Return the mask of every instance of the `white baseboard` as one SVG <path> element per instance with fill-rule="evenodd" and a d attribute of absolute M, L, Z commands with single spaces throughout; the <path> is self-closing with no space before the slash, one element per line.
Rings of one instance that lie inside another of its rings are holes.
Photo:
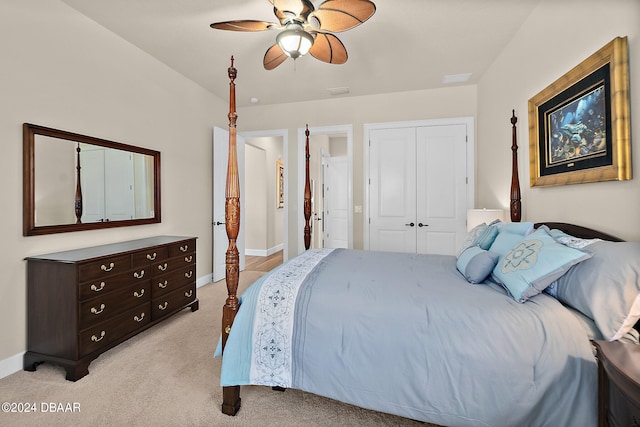
<path fill-rule="evenodd" d="M 196 282 L 196 288 L 199 288 L 213 281 L 213 273 L 211 273 L 197 279 Z"/>
<path fill-rule="evenodd" d="M 254 256 L 260 256 L 264 257 L 269 256 L 279 251 L 283 250 L 284 246 L 284 244 L 283 243 L 268 249 L 245 249 L 245 255 Z"/>
<path fill-rule="evenodd" d="M 26 352 L 22 352 L 3 360 L 0 360 L 0 379 L 6 377 L 23 369 L 23 357 Z"/>

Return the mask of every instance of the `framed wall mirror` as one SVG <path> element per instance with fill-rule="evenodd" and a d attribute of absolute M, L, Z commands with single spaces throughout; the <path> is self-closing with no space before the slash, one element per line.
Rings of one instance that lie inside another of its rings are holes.
<path fill-rule="evenodd" d="M 23 126 L 23 234 L 27 236 L 155 223 L 161 222 L 160 183 L 160 152 L 152 150 L 26 123 Z"/>

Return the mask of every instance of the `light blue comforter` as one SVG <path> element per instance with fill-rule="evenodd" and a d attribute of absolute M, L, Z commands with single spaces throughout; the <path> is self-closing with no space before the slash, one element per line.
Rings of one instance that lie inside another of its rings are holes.
<path fill-rule="evenodd" d="M 552 297 L 540 294 L 523 304 L 515 301 L 495 284 L 471 285 L 458 273 L 453 256 L 401 254 L 337 249 L 305 252 L 257 281 L 244 294 L 223 355 L 221 385 L 265 384 L 296 388 L 363 407 L 448 426 L 596 426 L 597 367 L 587 333 L 575 316 Z"/>

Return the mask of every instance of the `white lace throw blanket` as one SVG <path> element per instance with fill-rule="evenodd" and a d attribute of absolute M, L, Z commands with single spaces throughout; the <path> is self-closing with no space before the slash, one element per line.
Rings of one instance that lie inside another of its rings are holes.
<path fill-rule="evenodd" d="M 254 319 L 252 340 L 253 348 L 251 359 L 250 382 L 254 384 L 265 385 L 278 385 L 286 388 L 291 387 L 292 375 L 292 341 L 295 303 L 300 287 L 307 276 L 319 262 L 331 253 L 334 249 L 316 249 L 310 250 L 295 258 L 266 278 L 261 287 L 258 298 L 258 305 L 260 309 L 256 311 Z"/>

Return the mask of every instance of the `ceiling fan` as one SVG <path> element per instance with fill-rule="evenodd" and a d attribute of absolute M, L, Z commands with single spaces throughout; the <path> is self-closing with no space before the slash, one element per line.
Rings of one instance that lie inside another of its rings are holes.
<path fill-rule="evenodd" d="M 264 56 L 263 63 L 265 69 L 270 70 L 274 69 L 289 57 L 295 59 L 309 52 L 316 59 L 333 64 L 344 64 L 348 58 L 346 49 L 341 41 L 332 33 L 345 31 L 355 27 L 369 19 L 375 12 L 376 8 L 374 3 L 368 0 L 326 0 L 316 9 L 310 0 L 268 0 L 274 6 L 274 13 L 280 23 L 267 22 L 254 20 L 237 20 L 213 23 L 209 26 L 214 29 L 247 32 L 254 32 L 274 29 L 280 31 L 276 38 L 276 43 L 267 50 Z"/>

